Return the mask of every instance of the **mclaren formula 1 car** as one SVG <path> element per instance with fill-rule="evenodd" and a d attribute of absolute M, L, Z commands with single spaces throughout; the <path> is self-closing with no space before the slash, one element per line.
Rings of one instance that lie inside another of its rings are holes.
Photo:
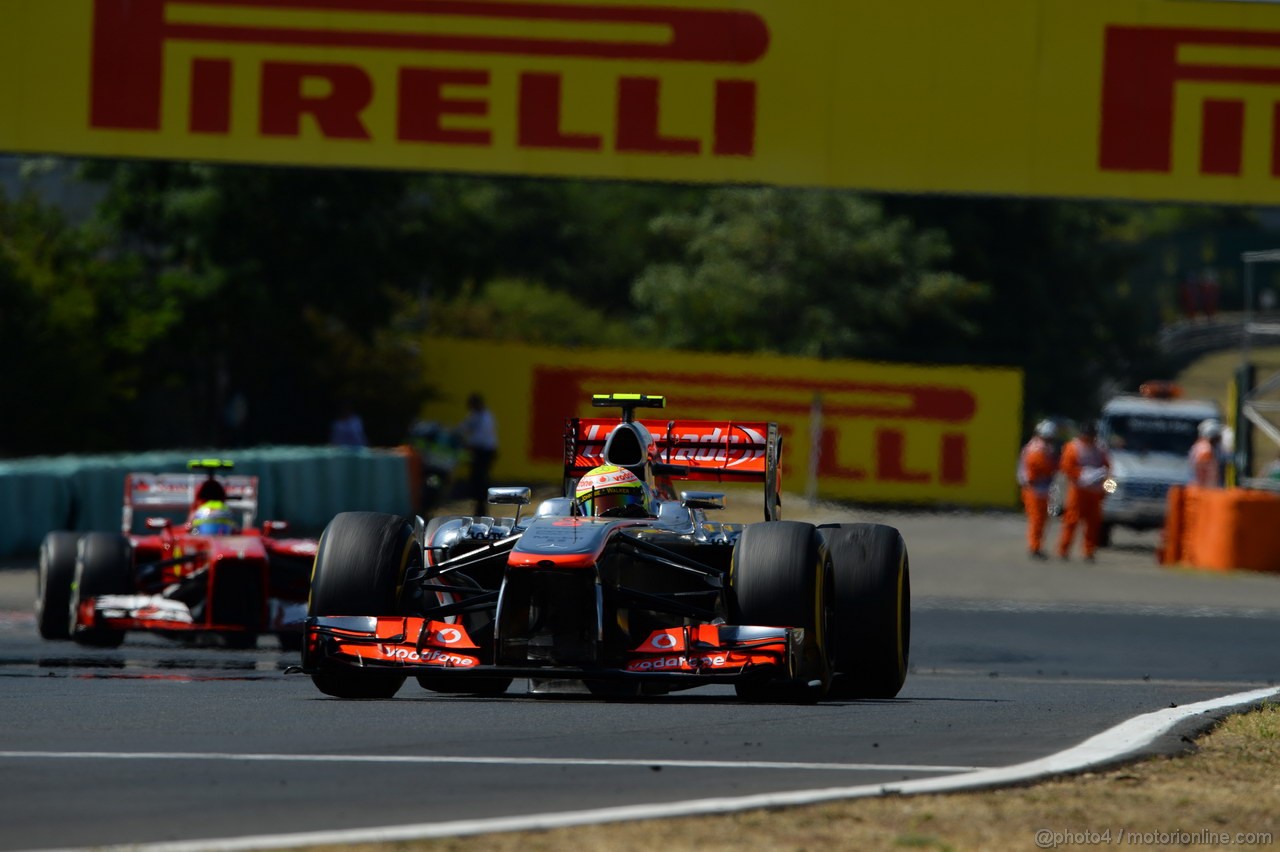
<path fill-rule="evenodd" d="M 803 702 L 828 697 L 893 698 L 904 684 L 909 655 L 910 597 L 907 548 L 895 527 L 862 523 L 815 525 L 780 520 L 780 432 L 773 423 L 636 419 L 637 408 L 664 407 L 664 398 L 635 394 L 596 395 L 594 405 L 622 407 L 622 419 L 570 419 L 565 426 L 564 495 L 543 501 L 529 517 L 520 513 L 532 494 L 529 488 L 494 488 L 487 493 L 490 504 L 514 506 L 514 517 L 411 518 L 377 513 L 346 513 L 335 516 L 321 536 L 314 565 L 301 664 L 321 692 L 342 698 L 389 698 L 412 676 L 424 689 L 447 693 L 502 694 L 519 677 L 535 692 L 584 691 L 603 696 L 654 694 L 712 684 L 732 684 L 741 698 Z M 726 504 L 723 493 L 674 490 L 676 480 L 764 483 L 764 521 L 748 524 L 715 523 L 707 518 Z M 606 498 L 638 484 L 644 499 L 622 506 Z"/>
<path fill-rule="evenodd" d="M 180 639 L 220 638 L 222 644 L 243 648 L 254 647 L 260 633 L 274 633 L 284 649 L 300 648 L 309 573 L 316 549 L 316 540 L 279 537 L 289 528 L 287 522 L 270 520 L 253 528 L 258 502 L 258 477 L 222 474 L 233 465 L 227 460 L 194 460 L 188 464 L 193 473 L 130 473 L 125 480 L 121 533 L 57 531 L 47 535 L 40 546 L 36 610 L 38 630 L 45 639 L 72 639 L 83 645 L 110 647 L 121 645 L 127 631 L 148 631 Z M 146 534 L 132 534 L 135 511 L 145 513 Z M 176 522 L 171 515 L 186 513 L 186 522 Z"/>

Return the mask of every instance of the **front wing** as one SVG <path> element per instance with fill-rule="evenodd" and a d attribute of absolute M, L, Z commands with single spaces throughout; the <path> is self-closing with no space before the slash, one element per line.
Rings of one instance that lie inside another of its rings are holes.
<path fill-rule="evenodd" d="M 74 631 L 90 630 L 95 628 L 116 631 L 138 630 L 183 633 L 214 631 L 219 632 L 242 632 L 248 629 L 244 623 L 218 623 L 195 617 L 190 607 L 184 602 L 159 595 L 130 594 L 126 595 L 104 595 L 81 600 L 75 615 Z M 305 615 L 306 603 L 272 598 L 268 602 L 268 623 L 261 632 L 280 633 L 298 633 Z"/>
<path fill-rule="evenodd" d="M 642 644 L 621 654 L 621 663 L 610 666 L 496 665 L 483 663 L 481 650 L 462 625 L 414 617 L 339 616 L 306 619 L 302 671 L 313 674 L 336 668 L 358 668 L 415 675 L 449 672 L 450 676 L 561 678 L 567 679 L 675 681 L 691 687 L 705 683 L 730 683 L 753 680 L 793 680 L 799 670 L 805 630 L 793 628 L 707 624 L 654 631 Z"/>

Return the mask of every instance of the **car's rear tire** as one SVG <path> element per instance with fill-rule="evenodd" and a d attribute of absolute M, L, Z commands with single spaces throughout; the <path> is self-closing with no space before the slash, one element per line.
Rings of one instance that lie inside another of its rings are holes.
<path fill-rule="evenodd" d="M 896 528 L 879 524 L 850 524 L 819 527 L 832 559 L 834 599 L 830 638 L 834 674 L 828 695 L 841 698 L 894 698 L 905 682 L 909 661 L 910 637 L 910 593 L 909 560 L 904 540 Z"/>
<path fill-rule="evenodd" d="M 319 541 L 312 574 L 308 611 L 308 616 L 385 616 L 399 614 L 399 595 L 406 573 L 422 564 L 422 549 L 413 536 L 413 521 L 403 516 L 366 512 L 350 512 L 337 515 L 326 527 Z M 398 673 L 336 669 L 312 674 L 312 680 L 321 692 L 340 698 L 360 699 L 393 697 L 405 682 L 406 676 Z"/>
<path fill-rule="evenodd" d="M 75 571 L 67 613 L 73 625 L 72 638 L 80 645 L 110 648 L 118 647 L 125 639 L 125 632 L 97 626 L 79 629 L 74 628 L 75 614 L 82 600 L 108 595 L 128 595 L 135 591 L 133 581 L 133 554 L 131 542 L 124 535 L 108 533 L 92 532 L 82 536 L 78 543 Z"/>
<path fill-rule="evenodd" d="M 826 692 L 831 677 L 826 648 L 826 599 L 830 570 L 816 530 L 810 523 L 772 521 L 748 525 L 743 531 L 734 550 L 730 579 L 730 618 L 735 624 L 803 628 L 805 637 L 798 677 L 788 682 L 770 681 L 738 683 L 735 688 L 740 697 L 757 700 L 794 701 L 818 701 Z"/>
<path fill-rule="evenodd" d="M 71 637 L 72 617 L 70 607 L 71 591 L 75 577 L 76 557 L 79 535 L 73 532 L 57 531 L 46 535 L 40 546 L 37 579 L 37 591 L 35 609 L 38 631 L 42 638 L 52 640 L 65 640 Z"/>

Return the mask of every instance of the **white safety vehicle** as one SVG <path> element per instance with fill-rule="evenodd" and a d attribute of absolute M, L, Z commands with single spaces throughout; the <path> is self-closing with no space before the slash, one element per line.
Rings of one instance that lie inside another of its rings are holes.
<path fill-rule="evenodd" d="M 1184 399 L 1178 386 L 1163 382 L 1149 382 L 1142 385 L 1138 394 L 1122 394 L 1109 399 L 1103 407 L 1099 423 L 1099 436 L 1109 448 L 1112 464 L 1111 476 L 1103 483 L 1108 495 L 1103 504 L 1103 525 L 1100 544 L 1108 545 L 1113 527 L 1119 526 L 1140 530 L 1162 527 L 1165 521 L 1168 491 L 1173 486 L 1187 483 L 1190 479 L 1189 452 L 1198 437 L 1198 427 L 1205 420 L 1222 420 L 1221 408 L 1213 401 Z"/>

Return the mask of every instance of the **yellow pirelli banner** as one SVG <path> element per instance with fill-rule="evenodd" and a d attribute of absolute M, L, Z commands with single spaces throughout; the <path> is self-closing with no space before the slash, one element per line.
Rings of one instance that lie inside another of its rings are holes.
<path fill-rule="evenodd" d="M 645 412 L 645 418 L 777 421 L 783 434 L 782 487 L 793 494 L 806 492 L 812 452 L 816 447 L 819 496 L 873 502 L 1008 507 L 1016 501 L 1014 474 L 1020 439 L 1022 377 L 1021 370 L 921 366 L 779 357 L 715 355 L 688 352 L 633 350 L 574 350 L 437 339 L 426 346 L 427 370 L 440 395 L 423 415 L 448 426 L 462 420 L 468 395 L 481 392 L 498 423 L 501 444 L 494 477 L 508 484 L 558 483 L 562 474 L 566 421 L 573 417 L 601 417 L 606 413 L 591 407 L 592 393 L 650 393 L 667 396 L 667 410 Z M 815 396 L 822 400 L 821 428 L 813 430 L 811 412 Z"/>
<path fill-rule="evenodd" d="M 0 151 L 653 180 L 768 183 L 916 192 L 952 192 L 1276 204 L 1280 194 L 1280 3 L 1217 0 L 806 0 L 139 0 L 5 0 L 0 35 Z"/>

